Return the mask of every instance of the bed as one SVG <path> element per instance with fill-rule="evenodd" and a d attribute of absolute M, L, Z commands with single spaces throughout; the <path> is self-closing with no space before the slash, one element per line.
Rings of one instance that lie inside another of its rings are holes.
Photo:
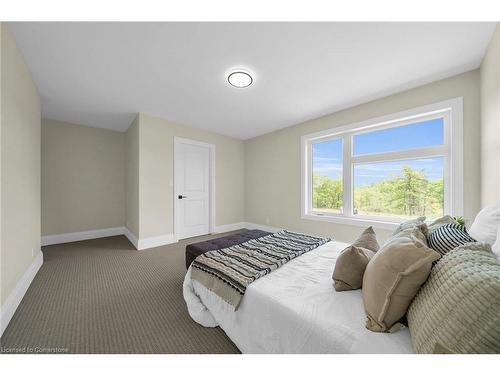
<path fill-rule="evenodd" d="M 280 268 L 250 284 L 237 310 L 198 282 L 191 279 L 191 266 L 188 270 L 184 280 L 183 293 L 190 316 L 198 323 L 206 327 L 221 327 L 242 353 L 412 353 L 409 330 L 405 328 L 393 333 L 376 333 L 365 329 L 365 316 L 361 290 L 337 292 L 333 289 L 331 276 L 338 253 L 348 245 L 346 243 L 331 241 L 290 261 Z"/>

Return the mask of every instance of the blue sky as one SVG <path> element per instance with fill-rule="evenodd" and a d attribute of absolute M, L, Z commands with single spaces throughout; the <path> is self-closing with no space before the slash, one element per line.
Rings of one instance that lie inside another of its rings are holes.
<path fill-rule="evenodd" d="M 397 151 L 420 147 L 439 145 L 443 144 L 444 137 L 443 128 L 443 120 L 440 118 L 423 122 L 408 125 L 400 127 L 387 129 L 358 135 L 354 136 L 353 147 L 355 156 L 373 153 L 384 152 Z"/>
<path fill-rule="evenodd" d="M 361 134 L 354 137 L 353 143 L 354 155 L 361 155 L 378 152 L 398 151 L 406 149 L 443 144 L 443 124 L 442 119 L 437 119 L 409 125 L 402 127 Z M 427 158 L 408 161 L 395 161 L 360 165 L 356 165 L 354 169 L 354 180 L 355 186 L 367 185 L 385 180 L 401 174 L 402 167 L 408 165 L 417 170 L 422 170 L 429 179 L 433 180 L 442 178 L 443 170 L 443 158 Z M 335 140 L 313 144 L 313 169 L 315 173 L 327 176 L 334 179 L 340 178 L 342 173 L 342 140 Z"/>

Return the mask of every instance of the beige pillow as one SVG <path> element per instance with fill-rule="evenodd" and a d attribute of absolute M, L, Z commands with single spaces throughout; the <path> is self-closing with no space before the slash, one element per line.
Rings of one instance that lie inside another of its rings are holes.
<path fill-rule="evenodd" d="M 447 224 L 458 224 L 456 220 L 452 217 L 450 215 L 446 215 L 442 217 L 437 219 L 428 225 L 428 235 L 435 230 Z"/>
<path fill-rule="evenodd" d="M 418 227 L 417 227 L 389 239 L 383 247 L 378 251 L 367 265 L 364 276 L 362 293 L 367 319 L 366 327 L 372 331 L 381 332 L 390 331 L 392 327 L 406 312 L 409 305 L 421 286 L 426 281 L 432 266 L 432 262 L 440 258 L 439 254 L 426 246 L 425 236 Z"/>
<path fill-rule="evenodd" d="M 412 219 L 401 223 L 398 227 L 393 233 L 392 235 L 396 235 L 397 234 L 401 231 L 408 229 L 419 228 L 425 236 L 426 235 L 428 230 L 425 222 L 426 218 L 427 217 L 423 216 L 415 219 Z"/>
<path fill-rule="evenodd" d="M 380 247 L 377 241 L 375 232 L 374 231 L 372 226 L 366 228 L 356 240 L 352 245 L 353 246 L 364 248 L 370 250 L 374 252 L 378 251 Z"/>
<path fill-rule="evenodd" d="M 413 348 L 416 353 L 430 353 L 443 352 L 442 347 L 446 348 L 446 352 L 461 353 L 500 353 L 500 261 L 491 251 L 489 245 L 482 243 L 468 243 L 452 250 L 443 256 L 432 269 L 430 276 L 409 307 L 407 315 Z"/>
<path fill-rule="evenodd" d="M 421 231 L 420 227 L 411 227 L 413 228 L 408 228 L 400 231 L 388 238 L 385 243 L 384 246 L 398 238 L 403 237 L 407 237 L 412 235 L 416 236 L 418 240 L 425 244 L 428 248 L 429 247 L 428 245 L 427 236 Z"/>
<path fill-rule="evenodd" d="M 338 291 L 352 290 L 361 288 L 365 269 L 368 263 L 375 253 L 379 248 L 375 233 L 372 227 L 368 227 L 353 244 L 342 251 L 337 259 L 332 277 L 334 281 L 334 288 Z"/>

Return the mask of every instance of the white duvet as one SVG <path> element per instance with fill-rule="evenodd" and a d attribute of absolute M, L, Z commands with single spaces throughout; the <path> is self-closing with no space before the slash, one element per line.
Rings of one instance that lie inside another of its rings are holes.
<path fill-rule="evenodd" d="M 405 328 L 394 333 L 374 333 L 365 328 L 365 314 L 360 290 L 336 292 L 333 286 L 331 277 L 336 259 L 340 251 L 346 247 L 345 243 L 332 241 L 291 261 L 272 273 L 250 284 L 237 311 L 215 294 L 191 278 L 191 267 L 187 272 L 184 282 L 183 292 L 190 316 L 197 322 L 206 327 L 220 326 L 243 353 L 412 353 L 409 331 Z"/>

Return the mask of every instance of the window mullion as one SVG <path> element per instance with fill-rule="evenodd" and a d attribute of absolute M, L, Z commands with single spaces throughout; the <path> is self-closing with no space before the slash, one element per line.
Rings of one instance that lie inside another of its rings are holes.
<path fill-rule="evenodd" d="M 359 164 L 390 161 L 397 160 L 413 159 L 417 159 L 435 157 L 443 156 L 448 154 L 447 147 L 446 145 L 442 145 L 436 146 L 422 148 L 418 148 L 394 152 L 378 153 L 356 156 L 351 157 L 351 162 L 355 164 Z"/>
<path fill-rule="evenodd" d="M 351 162 L 352 148 L 352 138 L 351 134 L 347 134 L 343 136 L 343 166 L 342 164 L 343 178 L 342 180 L 343 184 L 343 215 L 348 217 L 352 216 L 353 209 L 352 194 L 352 166 Z"/>

